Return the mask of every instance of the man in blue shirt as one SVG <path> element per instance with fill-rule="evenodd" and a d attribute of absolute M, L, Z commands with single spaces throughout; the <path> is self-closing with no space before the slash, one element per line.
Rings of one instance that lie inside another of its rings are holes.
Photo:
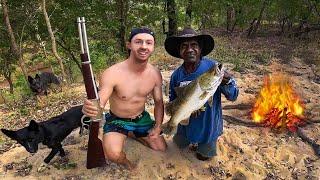
<path fill-rule="evenodd" d="M 236 101 L 239 92 L 235 81 L 230 73 L 225 72 L 222 82 L 213 96 L 213 102 L 212 106 L 209 106 L 208 102 L 199 110 L 190 116 L 189 124 L 184 126 L 179 123 L 177 133 L 173 136 L 173 141 L 177 144 L 179 148 L 183 148 L 187 147 L 191 144 L 196 144 L 197 150 L 196 157 L 200 160 L 207 160 L 216 155 L 216 148 L 217 138 L 222 134 L 223 126 L 221 100 L 221 93 L 229 100 L 232 101 Z M 183 64 L 175 70 L 171 76 L 170 83 L 170 93 L 169 100 L 173 101 L 177 96 L 173 88 L 184 86 L 194 80 L 202 74 L 206 72 L 218 62 L 214 61 L 204 56 L 210 53 L 214 47 L 214 40 L 210 35 L 198 34 L 191 28 L 186 28 L 177 36 L 172 36 L 167 38 L 165 42 L 165 49 L 170 55 L 184 60 Z"/>

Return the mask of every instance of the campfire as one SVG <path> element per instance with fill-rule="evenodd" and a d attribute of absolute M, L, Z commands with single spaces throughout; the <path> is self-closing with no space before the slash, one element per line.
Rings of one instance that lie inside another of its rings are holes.
<path fill-rule="evenodd" d="M 253 109 L 251 105 L 241 104 L 227 106 L 223 106 L 225 110 L 230 109 L 241 109 L 239 110 L 252 109 L 252 120 L 245 120 L 237 117 L 233 117 L 228 115 L 223 115 L 223 119 L 228 122 L 233 124 L 246 126 L 249 127 L 271 127 L 277 130 L 283 131 L 287 129 L 292 132 L 295 132 L 302 140 L 304 142 L 308 143 L 313 149 L 316 155 L 320 158 L 320 146 L 315 140 L 310 138 L 303 132 L 302 127 L 316 123 L 320 123 L 320 120 L 311 120 L 303 115 L 304 111 L 304 105 L 292 86 L 289 78 L 283 75 L 277 74 L 279 75 L 269 76 L 265 77 L 264 84 L 256 101 L 253 107 Z"/>
<path fill-rule="evenodd" d="M 266 76 L 264 80 L 264 84 L 256 101 L 253 108 L 252 113 L 252 118 L 254 122 L 258 123 L 262 123 L 273 128 L 280 130 L 288 129 L 288 130 L 293 132 L 297 130 L 298 125 L 302 124 L 304 122 L 304 118 L 303 114 L 304 110 L 304 106 L 296 92 L 294 90 L 290 82 L 289 78 L 282 74 Z"/>

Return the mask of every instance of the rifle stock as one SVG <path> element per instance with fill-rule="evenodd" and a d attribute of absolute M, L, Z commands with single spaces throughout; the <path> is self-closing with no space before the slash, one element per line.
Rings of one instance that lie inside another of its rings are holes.
<path fill-rule="evenodd" d="M 84 17 L 78 17 L 77 21 L 78 25 L 79 35 L 81 50 L 82 72 L 83 77 L 88 100 L 93 100 L 95 104 L 99 107 L 99 99 L 97 89 L 94 78 L 91 64 L 88 45 L 86 32 L 85 21 Z M 101 119 L 101 112 L 96 118 L 92 118 L 91 121 L 89 131 L 89 135 L 87 155 L 87 162 L 86 167 L 88 169 L 105 166 L 106 164 L 102 143 L 98 137 L 99 127 L 99 122 Z"/>

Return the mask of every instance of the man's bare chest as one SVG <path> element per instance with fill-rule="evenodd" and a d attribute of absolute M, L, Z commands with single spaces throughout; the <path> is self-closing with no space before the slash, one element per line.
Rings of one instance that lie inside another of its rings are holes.
<path fill-rule="evenodd" d="M 138 78 L 126 77 L 122 77 L 122 79 L 115 87 L 115 92 L 118 97 L 124 100 L 127 100 L 135 97 L 140 98 L 144 98 L 149 94 L 151 93 L 155 86 L 155 81 L 151 78 L 153 77 L 142 77 Z"/>

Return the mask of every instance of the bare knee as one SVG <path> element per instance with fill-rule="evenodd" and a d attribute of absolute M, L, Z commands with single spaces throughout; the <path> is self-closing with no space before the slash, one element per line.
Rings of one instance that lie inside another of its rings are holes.
<path fill-rule="evenodd" d="M 167 148 L 167 147 L 166 143 L 161 143 L 159 144 L 150 144 L 150 146 L 153 150 L 158 151 L 165 152 Z"/>
<path fill-rule="evenodd" d="M 107 159 L 112 161 L 115 162 L 119 161 L 119 159 L 124 158 L 121 156 L 125 156 L 123 152 L 119 151 L 117 151 L 107 150 L 106 154 L 105 152 L 106 156 Z"/>
<path fill-rule="evenodd" d="M 165 152 L 167 148 L 167 146 L 165 145 L 163 146 L 157 147 L 156 151 L 157 150 L 158 151 Z"/>

